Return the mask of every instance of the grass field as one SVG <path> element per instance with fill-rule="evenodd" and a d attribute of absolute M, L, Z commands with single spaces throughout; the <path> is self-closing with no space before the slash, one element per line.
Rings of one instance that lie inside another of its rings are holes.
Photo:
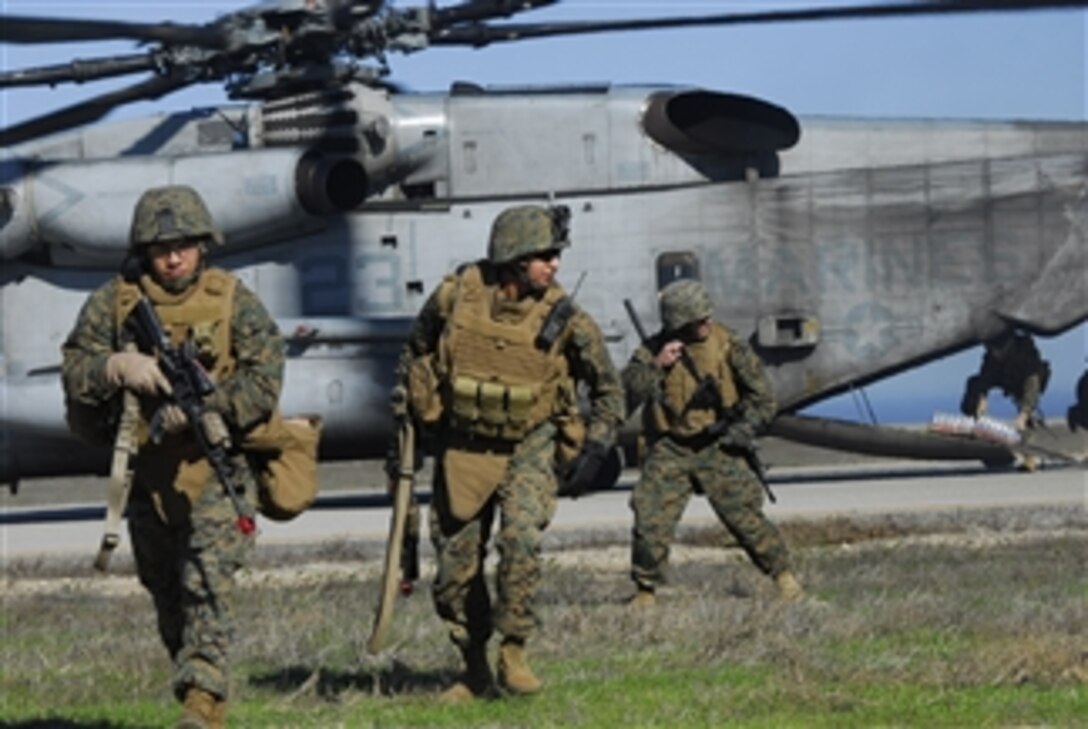
<path fill-rule="evenodd" d="M 246 576 L 238 610 L 239 627 L 232 725 L 242 727 L 651 727 L 1088 726 L 1088 518 L 1084 511 L 1038 508 L 784 523 L 802 577 L 815 599 L 795 606 L 777 603 L 770 586 L 716 528 L 685 532 L 675 552 L 671 584 L 654 610 L 635 612 L 623 604 L 629 593 L 626 540 L 587 535 L 550 551 L 540 598 L 544 624 L 529 650 L 534 667 L 547 684 L 543 694 L 450 707 L 434 702 L 459 666 L 423 587 L 400 605 L 391 647 L 383 656 L 367 656 L 364 647 L 372 619 L 377 579 L 373 549 L 345 543 L 314 552 L 266 553 Z M 152 608 L 131 577 L 109 581 L 73 580 L 74 566 L 7 564 L 0 685 L 3 727 L 166 727 L 178 717 L 169 692 L 170 666 L 155 634 Z"/>

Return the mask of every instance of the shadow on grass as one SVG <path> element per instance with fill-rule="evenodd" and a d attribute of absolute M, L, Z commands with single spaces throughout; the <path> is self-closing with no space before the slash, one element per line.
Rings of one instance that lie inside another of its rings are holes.
<path fill-rule="evenodd" d="M 325 699 L 334 699 L 346 691 L 358 692 L 386 696 L 437 693 L 447 687 L 454 679 L 454 673 L 449 671 L 417 671 L 394 659 L 391 666 L 370 671 L 347 672 L 327 669 L 322 667 L 289 666 L 278 671 L 252 676 L 249 681 L 252 686 L 293 696 L 312 695 Z"/>
<path fill-rule="evenodd" d="M 89 720 L 70 720 L 57 717 L 39 719 L 31 719 L 12 722 L 0 720 L 0 729 L 141 729 L 146 725 Z"/>

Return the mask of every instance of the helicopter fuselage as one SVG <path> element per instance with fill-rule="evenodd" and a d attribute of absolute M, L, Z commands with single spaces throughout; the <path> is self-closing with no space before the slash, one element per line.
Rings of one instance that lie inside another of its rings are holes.
<path fill-rule="evenodd" d="M 58 376 L 60 346 L 88 292 L 112 275 L 123 258 L 134 201 L 147 186 L 184 182 L 200 191 L 229 242 L 214 258 L 258 293 L 289 339 L 284 411 L 324 416 L 326 456 L 359 457 L 384 452 L 389 426 L 386 403 L 397 352 L 414 314 L 445 273 L 484 254 L 490 221 L 512 203 L 552 201 L 570 206 L 573 247 L 563 255 L 560 279 L 569 286 L 585 273 L 577 302 L 598 320 L 617 366 L 639 345 L 621 302 L 629 297 L 646 323 L 656 323 L 656 292 L 675 277 L 698 276 L 717 302 L 716 317 L 750 340 L 767 365 L 781 410 L 792 411 L 842 391 L 977 344 L 1010 324 L 1042 334 L 1057 334 L 1087 319 L 1088 124 L 1054 122 L 973 122 L 807 119 L 798 127 L 789 112 L 757 100 L 687 88 L 603 87 L 486 90 L 461 84 L 449 94 L 402 94 L 360 86 L 339 93 L 124 121 L 25 145 L 3 163 L 2 274 L 3 479 L 86 468 L 72 458 L 34 458 L 35 444 L 69 443 Z"/>

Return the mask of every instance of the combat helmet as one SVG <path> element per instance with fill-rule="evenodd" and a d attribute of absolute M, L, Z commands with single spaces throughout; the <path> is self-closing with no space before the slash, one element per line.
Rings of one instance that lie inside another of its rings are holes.
<path fill-rule="evenodd" d="M 173 185 L 147 189 L 136 204 L 130 234 L 130 249 L 134 250 L 151 244 L 197 238 L 206 238 L 220 245 L 224 242 L 222 233 L 217 229 L 205 204 L 197 192 L 189 186 Z"/>
<path fill-rule="evenodd" d="M 488 250 L 488 259 L 495 264 L 506 264 L 535 253 L 550 250 L 560 250 L 570 246 L 568 230 L 570 211 L 566 206 L 546 207 L 535 205 L 509 207 L 497 216 L 492 226 Z"/>
<path fill-rule="evenodd" d="M 661 290 L 659 297 L 661 319 L 666 331 L 677 331 L 688 324 L 700 321 L 710 316 L 713 311 L 713 304 L 707 291 L 701 283 L 693 279 L 680 279 L 670 283 Z"/>

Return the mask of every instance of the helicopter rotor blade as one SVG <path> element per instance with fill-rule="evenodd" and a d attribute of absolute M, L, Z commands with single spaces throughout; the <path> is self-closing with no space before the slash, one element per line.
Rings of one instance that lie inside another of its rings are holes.
<path fill-rule="evenodd" d="M 213 26 L 179 24 L 167 22 L 150 24 L 80 19 L 64 19 L 37 17 L 0 15 L 0 42 L 29 44 L 77 41 L 123 39 L 159 42 L 170 45 L 189 45 L 207 48 L 223 48 L 226 44 L 226 38 L 220 30 Z"/>
<path fill-rule="evenodd" d="M 437 27 L 446 27 L 466 22 L 474 22 L 503 17 L 509 17 L 520 12 L 557 4 L 560 0 L 471 0 L 459 4 L 435 8 L 432 22 Z"/>
<path fill-rule="evenodd" d="M 433 45 L 482 47 L 491 43 L 566 35 L 601 33 L 619 31 L 729 25 L 750 25 L 768 23 L 896 17 L 976 12 L 991 12 L 1088 7 L 1088 0 L 935 0 L 931 2 L 901 2 L 847 6 L 822 6 L 799 9 L 786 9 L 694 16 L 680 16 L 613 21 L 561 21 L 546 23 L 520 23 L 489 25 L 480 23 L 458 27 L 438 28 L 430 40 Z"/>
<path fill-rule="evenodd" d="M 199 77 L 191 73 L 176 72 L 169 75 L 152 77 L 139 83 L 89 99 L 57 111 L 0 130 L 0 148 L 11 146 L 43 136 L 98 120 L 116 107 L 136 101 L 157 99 L 198 81 Z"/>
<path fill-rule="evenodd" d="M 91 59 L 76 59 L 68 63 L 6 71 L 0 72 L 0 88 L 72 82 L 78 83 L 156 69 L 160 65 L 154 53 L 137 54 Z"/>

